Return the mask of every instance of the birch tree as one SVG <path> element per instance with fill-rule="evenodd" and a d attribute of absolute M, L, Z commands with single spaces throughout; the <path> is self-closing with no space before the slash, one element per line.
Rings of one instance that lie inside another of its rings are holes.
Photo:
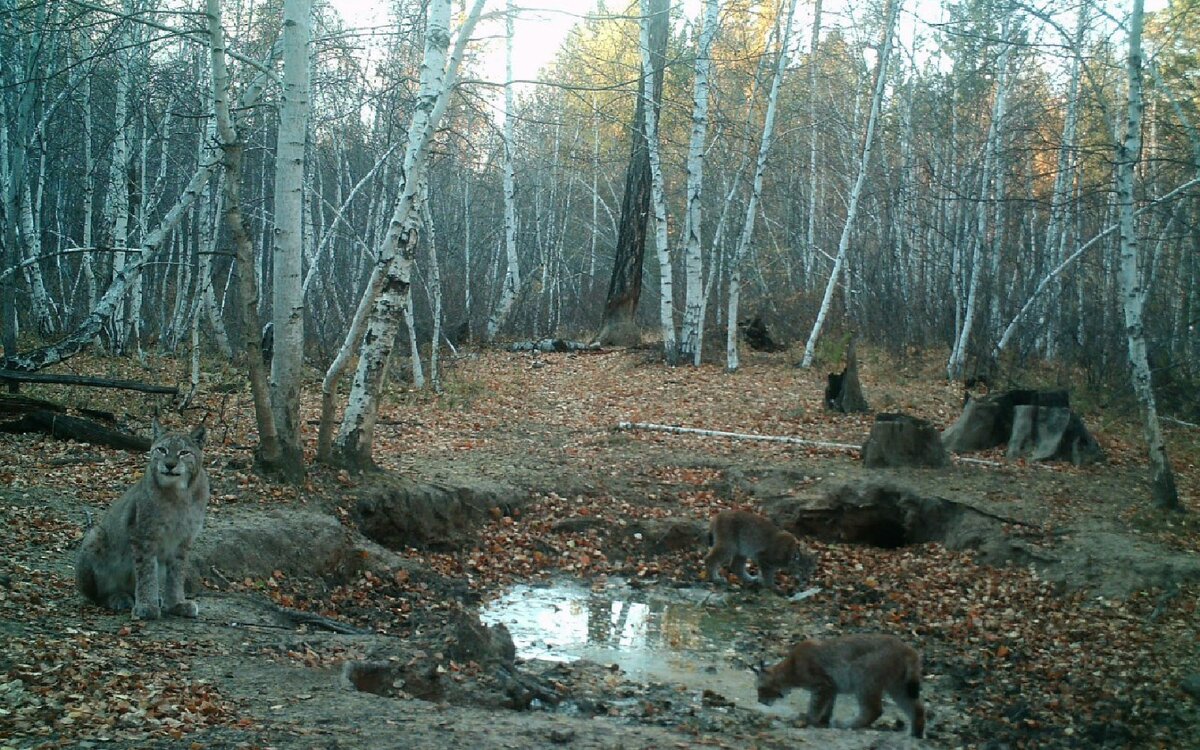
<path fill-rule="evenodd" d="M 520 273 L 516 242 L 516 215 L 514 161 L 514 129 L 515 109 L 513 100 L 514 88 L 512 68 L 513 19 L 515 11 L 512 0 L 507 0 L 505 23 L 506 36 L 505 43 L 505 98 L 504 121 L 502 128 L 503 154 L 504 234 L 505 257 L 507 262 L 499 297 L 495 309 L 488 319 L 485 330 L 485 341 L 494 341 L 501 326 L 507 318 L 515 302 L 520 285 Z"/>
<path fill-rule="evenodd" d="M 651 172 L 651 204 L 654 212 L 655 242 L 660 274 L 660 295 L 659 316 L 665 357 L 669 365 L 675 365 L 678 356 L 675 328 L 673 274 L 668 237 L 667 214 L 659 140 L 659 107 L 653 99 L 650 87 L 643 87 L 641 91 L 643 99 L 645 135 Z M 663 65 L 662 60 L 653 60 L 650 40 L 650 29 L 655 11 L 651 6 L 652 0 L 641 0 L 640 41 L 641 72 L 644 78 L 653 79 L 656 70 Z M 659 12 L 666 13 L 670 9 L 665 7 Z"/>
<path fill-rule="evenodd" d="M 424 56 L 421 68 L 419 96 L 410 126 L 401 179 L 401 187 L 368 285 L 346 338 L 322 385 L 322 421 L 317 454 L 358 470 L 372 466 L 373 437 L 384 375 L 402 313 L 403 295 L 411 292 L 411 248 L 401 248 L 401 243 L 413 242 L 420 188 L 432 136 L 449 104 L 463 53 L 485 0 L 476 0 L 460 27 L 454 49 L 448 63 L 450 0 L 433 0 L 428 4 Z M 358 364 L 342 423 L 334 447 L 326 447 L 332 432 L 333 395 L 342 371 L 348 362 L 351 350 L 361 341 Z"/>
<path fill-rule="evenodd" d="M 306 137 L 309 112 L 309 54 L 311 0 L 283 0 L 283 76 L 275 161 L 273 278 L 272 292 L 273 354 L 271 361 L 271 404 L 282 452 L 279 468 L 285 476 L 294 480 L 303 476 L 303 453 L 300 440 L 299 402 L 303 363 L 304 336 L 303 275 L 303 215 Z"/>
<path fill-rule="evenodd" d="M 1128 22 L 1129 35 L 1127 63 L 1128 95 L 1124 140 L 1117 145 L 1115 157 L 1115 181 L 1120 220 L 1120 263 L 1119 278 L 1131 377 L 1135 393 L 1142 404 L 1145 436 L 1147 441 L 1152 474 L 1152 498 L 1155 506 L 1164 510 L 1182 510 L 1157 411 L 1148 356 L 1145 326 L 1145 309 L 1149 285 L 1140 266 L 1139 239 L 1135 213 L 1135 173 L 1142 146 L 1141 130 L 1144 104 L 1142 90 L 1142 62 L 1143 0 L 1134 0 Z"/>
<path fill-rule="evenodd" d="M 683 252 L 685 284 L 684 306 L 679 341 L 679 361 L 690 361 L 695 367 L 700 365 L 702 353 L 702 334 L 704 303 L 702 240 L 702 203 L 704 176 L 704 148 L 708 131 L 711 58 L 712 48 L 718 25 L 718 0 L 705 0 L 703 22 L 697 45 L 693 94 L 692 123 L 687 159 L 687 178 Z"/>
<path fill-rule="evenodd" d="M 272 473 L 283 468 L 284 454 L 273 413 L 266 369 L 259 351 L 259 325 L 257 275 L 254 269 L 254 249 L 241 212 L 241 174 L 244 145 L 238 136 L 229 105 L 229 78 L 225 56 L 225 40 L 221 17 L 220 0 L 205 0 L 210 46 L 211 75 L 215 130 L 221 147 L 223 172 L 222 187 L 226 221 L 234 244 L 239 270 L 238 289 L 243 318 L 242 325 L 242 352 L 247 368 L 259 437 L 259 444 L 256 451 L 256 464 Z"/>
<path fill-rule="evenodd" d="M 641 340 L 635 318 L 641 292 L 647 221 L 650 208 L 650 165 L 644 125 L 646 98 L 642 90 L 648 87 L 651 91 L 650 101 L 660 103 L 662 92 L 662 72 L 660 68 L 648 79 L 639 76 L 638 93 L 631 132 L 631 146 L 619 221 L 613 268 L 605 304 L 601 329 L 596 339 L 603 344 L 632 345 Z M 654 54 L 665 60 L 665 47 L 668 33 L 667 0 L 653 0 L 649 43 Z"/>
<path fill-rule="evenodd" d="M 866 125 L 856 178 L 849 196 L 846 219 L 843 228 L 833 266 L 818 313 L 806 344 L 801 366 L 807 368 L 812 366 L 816 347 L 832 302 L 845 262 L 867 172 L 886 83 L 886 71 L 892 48 L 895 23 L 902 0 L 889 0 L 885 14 L 883 33 L 878 55 L 871 106 Z"/>
<path fill-rule="evenodd" d="M 778 48 L 776 65 L 769 94 L 755 170 L 741 234 L 730 267 L 728 298 L 726 349 L 726 370 L 734 371 L 739 367 L 737 332 L 738 312 L 740 297 L 742 263 L 752 240 L 759 200 L 762 192 L 763 177 L 773 138 L 779 91 L 787 60 L 787 45 L 790 38 L 796 0 L 789 0 L 788 9 L 782 33 L 777 40 Z"/>
<path fill-rule="evenodd" d="M 988 208 L 1002 200 L 1000 185 L 996 184 L 999 168 L 1001 134 L 1004 127 L 1009 83 L 1009 59 L 1014 46 L 1012 39 L 1013 11 L 1009 11 L 1003 21 L 1000 43 L 1002 47 L 998 60 L 992 112 L 984 148 L 983 168 L 980 187 L 981 199 L 976 202 L 976 227 L 971 239 L 970 261 L 966 271 L 969 275 L 962 318 L 946 368 L 947 378 L 955 381 L 963 376 L 970 338 L 979 304 L 978 297 L 983 270 L 983 251 L 987 247 L 994 258 L 999 249 L 989 245 Z M 989 236 L 995 238 L 1001 230 L 994 222 Z"/>

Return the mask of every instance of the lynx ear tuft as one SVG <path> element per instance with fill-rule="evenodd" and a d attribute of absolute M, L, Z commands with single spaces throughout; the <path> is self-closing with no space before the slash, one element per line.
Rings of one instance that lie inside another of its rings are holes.
<path fill-rule="evenodd" d="M 190 434 L 191 439 L 199 446 L 203 446 L 206 435 L 206 429 L 202 424 L 193 430 Z"/>
<path fill-rule="evenodd" d="M 156 416 L 152 418 L 152 440 L 155 441 L 159 440 L 164 431 Z"/>

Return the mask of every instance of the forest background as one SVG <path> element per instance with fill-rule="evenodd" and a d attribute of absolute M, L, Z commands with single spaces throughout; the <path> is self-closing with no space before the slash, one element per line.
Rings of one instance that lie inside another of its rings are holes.
<path fill-rule="evenodd" d="M 658 331 L 669 363 L 717 361 L 738 369 L 738 322 L 759 316 L 783 342 L 804 342 L 802 365 L 819 356 L 823 330 L 855 331 L 897 356 L 936 352 L 951 380 L 1012 373 L 1035 361 L 1051 362 L 1071 379 L 1139 396 L 1159 505 L 1178 506 L 1156 411 L 1195 420 L 1200 361 L 1200 220 L 1196 2 L 1176 0 L 1143 16 L 1142 4 L 1004 2 L 802 4 L 796 2 L 600 3 L 574 26 L 535 86 L 494 72 L 498 43 L 511 55 L 513 29 L 538 14 L 509 3 L 397 2 L 348 19 L 326 3 L 4 1 L 0 117 L 3 267 L 0 306 L 6 372 L 45 369 L 94 344 L 116 354 L 191 351 L 198 384 L 201 355 L 241 358 L 254 386 L 263 465 L 294 477 L 304 469 L 298 401 L 306 366 L 325 372 L 317 459 L 366 467 L 387 368 L 401 348 L 417 387 L 438 387 L 438 353 L 470 339 L 561 337 L 618 341 L 611 316 L 620 305 L 635 331 Z M 629 205 L 641 152 L 647 152 L 646 203 Z M 658 262 L 626 253 L 639 234 Z M 262 366 L 257 355 L 267 329 L 273 356 Z"/>

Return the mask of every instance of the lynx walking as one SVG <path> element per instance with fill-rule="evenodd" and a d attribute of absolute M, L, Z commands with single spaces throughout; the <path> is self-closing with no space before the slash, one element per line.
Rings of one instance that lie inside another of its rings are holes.
<path fill-rule="evenodd" d="M 714 582 L 720 581 L 720 567 L 727 566 L 744 583 L 752 583 L 756 581 L 744 571 L 747 560 L 752 558 L 758 567 L 761 581 L 775 589 L 775 574 L 779 569 L 791 566 L 800 551 L 799 543 L 792 534 L 781 530 L 765 517 L 746 511 L 722 511 L 712 518 L 710 528 L 710 541 L 712 546 L 704 561 L 709 581 Z"/>
<path fill-rule="evenodd" d="M 808 640 L 795 645 L 786 659 L 769 668 L 762 665 L 754 670 L 758 676 L 758 701 L 768 705 L 780 698 L 791 688 L 807 688 L 812 694 L 807 719 L 811 726 L 829 726 L 837 694 L 853 693 L 858 699 L 861 710 L 852 728 L 865 728 L 882 714 L 882 696 L 886 692 L 909 717 L 912 735 L 919 738 L 925 733 L 925 710 L 920 698 L 921 660 L 918 652 L 894 636 L 879 634 L 855 634 L 822 641 Z"/>
<path fill-rule="evenodd" d="M 202 528 L 210 492 L 201 449 L 206 431 L 200 426 L 188 434 L 163 431 L 154 421 L 154 438 L 145 475 L 111 506 L 98 523 L 86 532 L 75 563 L 77 588 L 87 599 L 116 611 L 131 610 L 134 619 L 157 619 L 164 612 L 185 617 L 197 617 L 197 604 L 184 598 L 185 563 L 192 544 Z"/>

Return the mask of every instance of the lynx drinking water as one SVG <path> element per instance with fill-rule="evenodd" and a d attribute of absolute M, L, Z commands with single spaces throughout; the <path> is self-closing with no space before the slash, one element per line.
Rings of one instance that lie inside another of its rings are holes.
<path fill-rule="evenodd" d="M 206 431 L 200 426 L 188 434 L 163 431 L 154 421 L 154 438 L 145 475 L 111 506 L 98 523 L 87 531 L 79 550 L 76 563 L 76 580 L 79 591 L 90 600 L 115 611 L 131 610 L 134 619 L 156 619 L 165 613 L 185 617 L 197 617 L 197 604 L 184 598 L 185 563 L 192 544 L 202 528 L 210 492 L 201 449 Z"/>
<path fill-rule="evenodd" d="M 756 582 L 745 570 L 747 559 L 753 559 L 759 569 L 761 582 L 774 588 L 775 572 L 782 568 L 793 568 L 798 561 L 804 563 L 802 567 L 811 568 L 811 562 L 803 552 L 795 536 L 778 528 L 768 518 L 746 511 L 723 511 L 712 517 L 710 528 L 711 548 L 704 559 L 709 581 L 716 582 L 720 580 L 720 567 L 727 566 L 744 583 Z"/>
<path fill-rule="evenodd" d="M 847 693 L 855 695 L 860 703 L 859 716 L 853 724 L 853 728 L 865 728 L 878 719 L 882 712 L 882 696 L 886 692 L 910 718 L 912 736 L 923 737 L 925 723 L 925 709 L 920 699 L 921 659 L 916 651 L 894 636 L 879 634 L 856 634 L 821 641 L 807 640 L 795 645 L 785 659 L 770 668 L 756 668 L 759 702 L 769 705 L 793 688 L 807 688 L 812 694 L 807 719 L 811 726 L 829 726 L 837 695 Z"/>

